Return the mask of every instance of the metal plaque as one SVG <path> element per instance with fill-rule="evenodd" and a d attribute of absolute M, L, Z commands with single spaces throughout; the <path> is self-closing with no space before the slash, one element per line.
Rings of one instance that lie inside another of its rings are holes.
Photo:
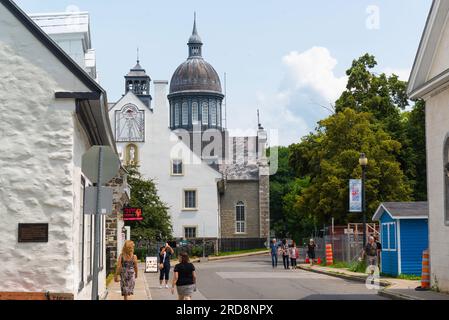
<path fill-rule="evenodd" d="M 100 196 L 100 214 L 105 215 L 112 214 L 113 194 L 113 189 L 110 187 L 101 187 Z M 97 187 L 86 187 L 85 192 L 85 197 L 84 214 L 91 215 L 96 214 L 97 207 L 96 202 L 97 204 Z"/>
<path fill-rule="evenodd" d="M 48 242 L 48 223 L 19 223 L 18 228 L 18 243 L 25 243 L 30 242 L 34 243 L 41 242 Z"/>

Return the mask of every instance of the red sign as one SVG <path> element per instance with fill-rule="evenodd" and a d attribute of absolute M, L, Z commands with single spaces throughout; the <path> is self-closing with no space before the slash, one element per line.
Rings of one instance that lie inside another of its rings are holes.
<path fill-rule="evenodd" d="M 123 220 L 128 221 L 139 221 L 143 220 L 142 208 L 128 207 L 124 207 L 123 210 Z"/>

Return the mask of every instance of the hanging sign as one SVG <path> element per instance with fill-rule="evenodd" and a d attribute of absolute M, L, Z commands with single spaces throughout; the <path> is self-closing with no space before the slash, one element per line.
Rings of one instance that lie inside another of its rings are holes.
<path fill-rule="evenodd" d="M 143 212 L 142 208 L 132 207 L 124 207 L 123 210 L 123 220 L 126 221 L 142 221 L 143 219 Z"/>
<path fill-rule="evenodd" d="M 349 182 L 349 212 L 362 212 L 362 181 L 359 179 L 351 179 Z"/>

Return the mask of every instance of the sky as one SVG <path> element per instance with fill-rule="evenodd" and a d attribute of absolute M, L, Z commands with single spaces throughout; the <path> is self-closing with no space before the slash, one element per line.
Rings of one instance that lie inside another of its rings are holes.
<path fill-rule="evenodd" d="M 373 54 L 379 62 L 375 72 L 396 73 L 402 80 L 407 80 L 411 69 L 432 0 L 380 0 L 376 1 L 358 0 L 229 0 L 225 1 L 193 0 L 150 1 L 145 0 L 15 0 L 26 13 L 60 12 L 77 10 L 90 12 L 92 44 L 96 51 L 100 83 L 107 91 L 109 102 L 117 101 L 124 92 L 124 75 L 135 65 L 138 46 L 141 64 L 153 80 L 169 80 L 177 66 L 187 58 L 187 42 L 192 30 L 194 12 L 196 11 L 198 32 L 203 42 L 203 57 L 218 71 L 224 88 L 224 76 L 226 72 L 226 84 L 227 126 L 231 133 L 241 134 L 257 128 L 257 109 L 260 109 L 260 122 L 269 133 L 271 145 L 287 145 L 297 142 L 316 127 L 316 122 L 330 115 L 329 108 L 345 88 L 346 82 L 345 72 L 350 66 L 352 61 L 365 53 Z"/>

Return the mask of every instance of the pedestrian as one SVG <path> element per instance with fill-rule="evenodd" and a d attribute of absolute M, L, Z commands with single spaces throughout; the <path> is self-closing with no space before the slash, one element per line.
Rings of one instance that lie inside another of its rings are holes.
<path fill-rule="evenodd" d="M 289 258 L 288 245 L 286 240 L 285 239 L 282 241 L 281 250 L 283 261 L 284 269 L 289 269 Z"/>
<path fill-rule="evenodd" d="M 272 239 L 272 243 L 270 245 L 270 251 L 272 262 L 272 266 L 273 268 L 277 267 L 278 257 L 277 259 L 278 253 L 278 245 L 276 242 L 276 238 Z"/>
<path fill-rule="evenodd" d="M 363 256 L 366 257 L 368 266 L 370 268 L 371 274 L 371 276 L 374 272 L 374 271 L 378 264 L 378 257 L 377 259 L 378 251 L 378 247 L 373 236 L 370 236 L 368 242 L 365 247 L 363 251 Z"/>
<path fill-rule="evenodd" d="M 316 245 L 314 239 L 310 239 L 309 241 L 307 253 L 308 257 L 310 261 L 310 265 L 312 266 L 315 259 L 315 253 Z"/>
<path fill-rule="evenodd" d="M 159 281 L 160 279 L 160 284 L 159 288 L 162 288 L 164 279 L 165 279 L 165 288 L 168 288 L 169 275 L 171 266 L 170 265 L 170 261 L 172 254 L 173 256 L 174 251 L 167 242 L 165 245 L 160 248 L 159 259 L 159 264 L 160 274 Z"/>
<path fill-rule="evenodd" d="M 297 261 L 296 261 L 299 256 L 299 251 L 297 247 L 296 248 L 296 244 L 293 240 L 292 246 L 289 250 L 289 254 L 291 262 L 292 269 L 296 269 L 297 265 Z"/>
<path fill-rule="evenodd" d="M 128 296 L 133 295 L 135 284 L 135 280 L 138 275 L 138 260 L 136 255 L 134 255 L 134 242 L 130 240 L 126 240 L 124 244 L 122 251 L 118 259 L 116 271 L 114 278 L 114 282 L 119 282 L 118 277 L 120 274 L 120 281 L 121 293 L 124 298 L 124 300 L 128 300 Z"/>
<path fill-rule="evenodd" d="M 178 296 L 178 300 L 191 300 L 191 297 L 194 291 L 196 291 L 196 274 L 194 265 L 190 262 L 188 254 L 183 251 L 179 256 L 179 262 L 174 268 L 174 273 L 172 286 L 171 291 L 174 295 L 174 288 L 176 284 Z"/>

